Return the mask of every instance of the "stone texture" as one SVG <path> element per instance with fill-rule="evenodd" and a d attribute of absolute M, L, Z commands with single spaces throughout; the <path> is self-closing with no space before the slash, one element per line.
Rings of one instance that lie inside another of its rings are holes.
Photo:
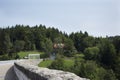
<path fill-rule="evenodd" d="M 27 62 L 26 63 L 24 62 L 25 63 L 21 62 L 16 62 L 15 65 L 16 68 L 20 71 L 26 76 L 27 76 L 28 80 L 88 80 L 90 79 L 82 78 L 78 76 L 73 73 L 63 71 L 59 70 L 55 70 L 46 68 L 38 67 L 34 65 L 32 65 Z"/>

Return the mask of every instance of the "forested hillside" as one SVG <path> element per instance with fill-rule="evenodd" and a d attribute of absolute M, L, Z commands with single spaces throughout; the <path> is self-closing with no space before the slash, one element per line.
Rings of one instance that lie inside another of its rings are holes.
<path fill-rule="evenodd" d="M 54 51 L 54 45 L 57 44 L 62 44 L 64 45 L 63 48 L 59 48 L 56 50 L 56 54 L 57 53 L 68 58 L 71 57 L 76 57 L 74 66 L 70 68 L 72 69 L 73 71 L 70 72 L 73 72 L 80 76 L 89 78 L 93 80 L 120 80 L 120 36 L 115 36 L 103 38 L 101 37 L 95 37 L 91 36 L 86 32 L 82 32 L 82 31 L 74 33 L 69 34 L 69 35 L 58 30 L 59 29 L 51 28 L 46 28 L 46 26 L 42 25 L 37 25 L 33 27 L 21 25 L 11 26 L 13 27 L 1 28 L 0 31 L 0 60 L 12 59 L 16 59 L 20 57 L 17 54 L 17 52 L 24 51 L 36 51 L 45 52 L 47 56 Z M 78 54 L 83 54 L 84 56 L 84 60 L 80 61 L 79 62 L 79 57 L 78 57 L 75 56 Z"/>

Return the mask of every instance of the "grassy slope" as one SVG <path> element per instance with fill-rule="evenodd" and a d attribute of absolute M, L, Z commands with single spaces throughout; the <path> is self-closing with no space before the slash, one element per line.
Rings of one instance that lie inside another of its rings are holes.
<path fill-rule="evenodd" d="M 66 67 L 70 67 L 74 65 L 74 58 L 72 57 L 73 58 L 67 57 L 65 58 L 64 59 L 64 66 Z M 41 64 L 40 62 L 38 66 L 41 67 L 48 67 L 50 65 L 52 65 L 50 64 L 54 61 L 52 60 L 44 60 L 46 61 L 42 61 Z M 77 54 L 74 56 L 79 57 L 80 60 L 83 60 L 84 55 L 82 54 Z"/>
<path fill-rule="evenodd" d="M 41 64 L 40 62 L 38 66 L 41 67 L 46 67 L 50 66 L 53 61 L 54 60 L 44 60 L 46 61 L 42 61 Z M 70 67 L 74 65 L 74 60 L 68 59 L 70 60 L 64 60 L 64 66 L 66 67 Z"/>
<path fill-rule="evenodd" d="M 74 60 L 64 60 L 64 66 L 69 67 L 73 66 L 74 64 Z"/>
<path fill-rule="evenodd" d="M 43 61 L 37 65 L 40 67 L 46 67 L 50 66 L 53 61 L 54 60 L 44 60 L 46 61 Z"/>

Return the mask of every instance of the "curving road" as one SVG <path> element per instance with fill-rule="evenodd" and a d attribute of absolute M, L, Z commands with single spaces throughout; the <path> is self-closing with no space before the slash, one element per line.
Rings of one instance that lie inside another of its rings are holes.
<path fill-rule="evenodd" d="M 18 80 L 16 75 L 14 71 L 14 65 L 13 67 L 14 63 L 15 62 L 21 62 L 21 61 L 34 65 L 38 65 L 38 63 L 42 61 L 42 59 L 36 60 L 38 59 L 33 60 L 33 59 L 29 60 L 12 60 L 4 61 L 0 61 L 0 80 Z"/>
<path fill-rule="evenodd" d="M 36 60 L 38 59 L 32 60 L 34 59 L 30 59 L 28 60 L 12 60 L 4 61 L 0 61 L 0 80 L 18 80 L 16 75 L 14 71 L 14 65 L 13 67 L 14 63 L 15 62 L 19 62 L 23 61 L 25 64 L 25 62 L 33 65 L 38 65 L 38 63 L 42 61 L 42 59 Z"/>
<path fill-rule="evenodd" d="M 17 60 L 10 60 L 8 61 L 0 61 L 0 80 L 18 80 L 14 71 L 13 64 L 14 66 L 14 62 Z"/>

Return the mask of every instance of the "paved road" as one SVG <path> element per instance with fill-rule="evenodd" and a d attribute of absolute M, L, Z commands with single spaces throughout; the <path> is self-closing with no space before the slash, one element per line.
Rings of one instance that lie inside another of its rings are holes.
<path fill-rule="evenodd" d="M 0 61 L 0 80 L 18 80 L 14 71 L 13 64 L 14 66 L 14 62 L 21 62 L 22 61 L 28 63 L 32 65 L 38 65 L 38 63 L 42 61 L 42 59 L 38 60 L 34 59 L 36 60 L 30 59 L 32 60 L 12 60 L 4 61 Z"/>
<path fill-rule="evenodd" d="M 14 66 L 14 62 L 17 60 L 11 60 L 9 61 L 0 61 L 0 80 L 18 80 L 14 71 L 13 64 Z"/>

